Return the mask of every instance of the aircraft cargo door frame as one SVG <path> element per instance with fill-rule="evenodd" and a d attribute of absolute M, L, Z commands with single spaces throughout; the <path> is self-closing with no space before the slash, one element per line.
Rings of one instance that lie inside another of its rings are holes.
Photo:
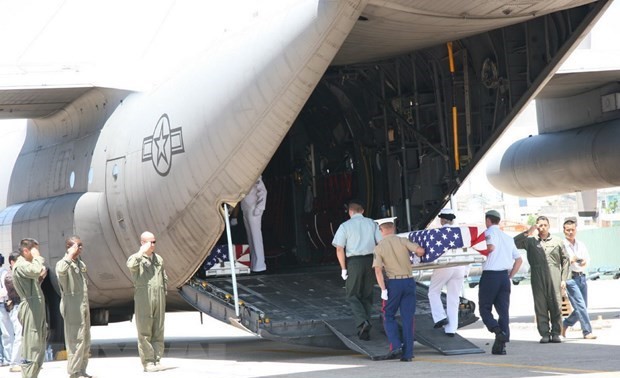
<path fill-rule="evenodd" d="M 137 233 L 134 228 L 128 210 L 129 208 L 126 195 L 125 182 L 126 156 L 113 159 L 107 160 L 106 165 L 106 178 L 105 182 L 106 190 L 106 201 L 111 220 L 112 226 L 118 242 L 121 247 L 126 253 L 127 256 L 135 251 L 137 247 L 136 240 Z"/>

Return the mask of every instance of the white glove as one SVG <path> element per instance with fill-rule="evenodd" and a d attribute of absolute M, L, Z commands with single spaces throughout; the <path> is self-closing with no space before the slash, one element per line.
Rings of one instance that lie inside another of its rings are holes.
<path fill-rule="evenodd" d="M 237 218 L 231 218 L 230 221 L 230 225 L 232 226 L 236 226 L 238 223 Z"/>
<path fill-rule="evenodd" d="M 388 290 L 386 289 L 387 290 L 382 290 L 381 293 L 381 298 L 382 300 L 386 300 L 387 302 L 388 298 Z"/>
<path fill-rule="evenodd" d="M 347 269 L 342 269 L 341 274 L 343 280 L 346 280 L 348 278 Z"/>

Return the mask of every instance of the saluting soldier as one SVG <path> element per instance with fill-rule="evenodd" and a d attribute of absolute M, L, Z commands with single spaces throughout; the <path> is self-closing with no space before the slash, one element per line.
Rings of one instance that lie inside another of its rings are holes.
<path fill-rule="evenodd" d="M 45 299 L 39 283 L 45 278 L 47 271 L 44 265 L 44 258 L 40 255 L 38 242 L 34 239 L 27 238 L 20 241 L 19 249 L 21 256 L 19 256 L 13 267 L 13 274 L 14 286 L 22 301 L 19 308 L 18 318 L 23 326 L 22 353 L 23 360 L 22 367 L 22 377 L 37 378 L 45 357 L 45 347 L 47 330 L 45 304 Z"/>
<path fill-rule="evenodd" d="M 60 311 L 64 320 L 64 327 L 65 343 L 67 351 L 67 371 L 71 378 L 80 378 L 91 377 L 86 372 L 89 358 L 91 341 L 90 332 L 90 322 L 89 305 L 86 272 L 86 266 L 80 257 L 83 247 L 82 241 L 79 236 L 72 236 L 66 240 L 66 255 L 56 263 L 56 273 L 61 293 Z"/>
<path fill-rule="evenodd" d="M 164 268 L 164 262 L 162 257 L 154 252 L 156 243 L 154 235 L 150 232 L 144 232 L 141 236 L 141 246 L 138 252 L 128 257 L 127 266 L 131 272 L 133 278 L 135 289 L 134 297 L 136 325 L 138 333 L 138 349 L 142 364 L 145 372 L 155 372 L 165 369 L 159 364 L 164 350 L 164 325 L 167 282 L 167 278 Z"/>
<path fill-rule="evenodd" d="M 532 226 L 529 230 L 514 237 L 516 247 L 527 250 L 527 257 L 531 271 L 531 285 L 533 293 L 535 311 L 538 331 L 541 336 L 540 343 L 561 343 L 560 337 L 562 325 L 561 304 L 561 289 L 565 288 L 565 282 L 568 278 L 570 270 L 569 265 L 569 258 L 562 240 L 549 234 L 549 219 L 544 216 L 539 216 L 536 221 L 536 225 Z M 538 232 L 538 237 L 531 236 L 537 228 Z"/>

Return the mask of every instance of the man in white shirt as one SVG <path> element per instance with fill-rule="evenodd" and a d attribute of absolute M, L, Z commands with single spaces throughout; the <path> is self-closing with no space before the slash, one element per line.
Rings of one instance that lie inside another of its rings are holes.
<path fill-rule="evenodd" d="M 490 332 L 495 333 L 495 341 L 492 348 L 492 355 L 506 355 L 505 343 L 509 341 L 510 336 L 509 321 L 509 311 L 511 287 L 511 279 L 518 271 L 522 263 L 522 259 L 512 238 L 499 229 L 500 215 L 496 210 L 488 210 L 485 215 L 485 220 L 487 228 L 485 232 L 486 241 L 489 252 L 487 259 L 483 264 L 483 271 L 479 285 L 479 311 L 482 321 Z M 498 319 L 494 318 L 492 312 L 493 306 L 498 315 Z"/>
<path fill-rule="evenodd" d="M 583 242 L 576 240 L 576 223 L 570 219 L 564 222 L 563 227 L 565 236 L 564 245 L 570 259 L 571 278 L 566 281 L 566 288 L 570 302 L 573 308 L 573 312 L 564 320 L 561 335 L 566 338 L 566 329 L 572 326 L 578 321 L 580 322 L 584 339 L 596 339 L 597 337 L 592 334 L 592 328 L 587 309 L 587 279 L 585 273 L 585 268 L 589 262 L 590 258 L 587 248 Z"/>

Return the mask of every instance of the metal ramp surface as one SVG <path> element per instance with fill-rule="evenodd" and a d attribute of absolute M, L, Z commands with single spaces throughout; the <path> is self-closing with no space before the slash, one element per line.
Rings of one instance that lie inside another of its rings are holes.
<path fill-rule="evenodd" d="M 435 329 L 433 320 L 431 314 L 421 314 L 415 316 L 415 321 L 414 325 L 415 333 L 415 341 L 432 348 L 440 352 L 445 355 L 454 355 L 469 354 L 484 353 L 484 351 L 457 333 L 454 337 L 446 336 L 443 328 Z"/>
<path fill-rule="evenodd" d="M 360 340 L 357 335 L 357 331 L 352 323 L 351 319 L 340 319 L 338 320 L 324 321 L 328 327 L 348 348 L 368 356 L 373 360 L 385 360 L 390 347 L 382 325 L 381 320 L 371 320 L 372 327 L 369 341 Z M 434 329 L 432 318 L 429 314 L 415 315 L 414 333 L 415 341 L 436 350 L 445 355 L 455 355 L 484 353 L 484 351 L 466 339 L 457 334 L 453 337 L 446 336 L 443 329 Z"/>
<path fill-rule="evenodd" d="M 389 344 L 382 325 L 381 321 L 377 319 L 372 319 L 371 322 L 372 327 L 370 333 L 370 340 L 366 341 L 360 340 L 357 334 L 357 328 L 355 327 L 351 318 L 347 319 L 343 319 L 324 321 L 328 328 L 350 349 L 368 356 L 373 360 L 384 360 L 387 356 Z"/>
<path fill-rule="evenodd" d="M 180 295 L 196 309 L 224 322 L 236 324 L 261 337 L 275 341 L 314 346 L 336 348 L 350 348 L 378 360 L 387 353 L 388 345 L 380 320 L 381 310 L 380 290 L 377 285 L 374 295 L 374 306 L 372 312 L 373 326 L 370 344 L 361 346 L 352 323 L 352 314 L 345 297 L 344 283 L 340 277 L 340 272 L 334 269 L 324 270 L 315 270 L 284 274 L 241 276 L 237 277 L 240 302 L 240 314 L 236 317 L 232 295 L 233 291 L 230 277 L 194 278 L 180 289 Z M 482 353 L 473 344 L 452 346 L 461 337 L 449 338 L 433 328 L 428 300 L 428 286 L 417 283 L 416 326 L 416 340 L 445 354 Z M 477 322 L 474 303 L 462 298 L 459 316 L 459 328 Z"/>

